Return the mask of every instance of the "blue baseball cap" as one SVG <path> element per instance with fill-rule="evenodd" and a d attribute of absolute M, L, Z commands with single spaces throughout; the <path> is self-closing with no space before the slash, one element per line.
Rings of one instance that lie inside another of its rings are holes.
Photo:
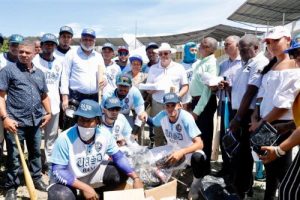
<path fill-rule="evenodd" d="M 132 86 L 132 82 L 130 77 L 127 75 L 121 75 L 117 77 L 116 85 L 117 83 L 117 85 L 121 85 L 130 87 Z"/>
<path fill-rule="evenodd" d="M 119 99 L 116 97 L 110 97 L 106 99 L 104 103 L 104 107 L 105 109 L 116 108 L 121 108 L 121 104 Z"/>
<path fill-rule="evenodd" d="M 143 62 L 142 57 L 139 55 L 134 55 L 129 58 L 131 64 L 133 61 L 139 61 L 141 64 L 142 66 Z"/>
<path fill-rule="evenodd" d="M 295 41 L 293 41 L 291 47 L 285 50 L 284 49 L 284 53 L 288 53 L 292 52 L 292 51 L 300 48 L 300 43 L 299 43 Z"/>
<path fill-rule="evenodd" d="M 147 45 L 146 50 L 146 51 L 151 48 L 156 49 L 160 48 L 159 47 L 158 44 L 154 42 L 151 42 Z"/>
<path fill-rule="evenodd" d="M 171 103 L 179 103 L 180 101 L 179 97 L 174 93 L 168 93 L 164 95 L 163 100 L 164 104 Z"/>
<path fill-rule="evenodd" d="M 72 35 L 73 37 L 73 31 L 71 27 L 67 26 L 63 26 L 60 28 L 59 35 L 60 35 L 64 33 L 68 33 Z"/>
<path fill-rule="evenodd" d="M 74 114 L 74 115 L 83 117 L 87 118 L 91 118 L 100 117 L 101 115 L 101 110 L 99 104 L 95 101 L 87 99 L 85 99 L 81 101 L 77 109 Z"/>
<path fill-rule="evenodd" d="M 104 45 L 103 43 L 102 50 L 105 48 L 110 48 L 113 52 L 114 50 L 114 45 L 110 43 L 105 43 Z"/>
<path fill-rule="evenodd" d="M 87 28 L 83 29 L 83 30 L 81 34 L 81 36 L 90 36 L 94 38 L 96 38 L 96 34 L 94 30 L 90 28 Z"/>
<path fill-rule="evenodd" d="M 14 34 L 10 36 L 8 42 L 10 43 L 14 43 L 19 44 L 23 42 L 24 40 L 23 36 L 22 36 L 18 34 Z"/>
<path fill-rule="evenodd" d="M 56 43 L 54 44 L 58 45 L 58 43 L 57 39 L 55 35 L 50 33 L 47 33 L 43 35 L 41 39 L 41 43 L 49 42 Z"/>

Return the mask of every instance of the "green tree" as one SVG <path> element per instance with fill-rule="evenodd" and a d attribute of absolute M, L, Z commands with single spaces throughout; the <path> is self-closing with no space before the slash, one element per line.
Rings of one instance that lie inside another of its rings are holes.
<path fill-rule="evenodd" d="M 7 52 L 9 48 L 8 44 L 8 40 L 4 40 L 4 42 L 1 48 L 0 47 L 0 52 Z"/>

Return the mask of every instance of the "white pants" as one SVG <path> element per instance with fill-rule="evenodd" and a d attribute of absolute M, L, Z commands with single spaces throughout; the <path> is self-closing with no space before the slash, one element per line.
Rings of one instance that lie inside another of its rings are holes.
<path fill-rule="evenodd" d="M 52 115 L 51 119 L 45 127 L 44 130 L 45 149 L 46 163 L 47 163 L 51 155 L 54 144 L 55 141 L 58 136 L 58 132 L 59 118 L 59 113 Z"/>

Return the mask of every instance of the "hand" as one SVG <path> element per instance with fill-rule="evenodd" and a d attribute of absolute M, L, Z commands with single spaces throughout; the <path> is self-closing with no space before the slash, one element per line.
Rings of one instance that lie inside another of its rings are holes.
<path fill-rule="evenodd" d="M 65 98 L 64 99 L 63 97 L 62 106 L 63 111 L 67 111 L 65 110 L 67 109 L 69 105 L 68 100 L 69 102 L 68 97 Z"/>
<path fill-rule="evenodd" d="M 116 142 L 119 147 L 127 145 L 126 144 L 126 143 L 125 139 L 119 139 L 121 140 L 117 140 Z"/>
<path fill-rule="evenodd" d="M 43 116 L 42 121 L 42 123 L 40 127 L 42 128 L 49 122 L 51 118 L 51 114 L 49 113 L 47 113 L 47 114 Z"/>
<path fill-rule="evenodd" d="M 266 155 L 260 155 L 259 158 L 263 161 L 264 165 L 266 163 L 268 163 L 276 159 L 277 157 L 276 152 L 275 154 L 275 150 L 273 146 L 263 146 L 262 145 L 261 150 L 266 151 L 267 151 Z"/>
<path fill-rule="evenodd" d="M 93 190 L 95 189 L 89 186 L 86 190 L 82 191 L 83 193 L 84 198 L 88 200 L 98 200 L 99 198 L 99 197 L 95 190 Z"/>
<path fill-rule="evenodd" d="M 146 122 L 148 117 L 148 115 L 145 111 L 141 113 L 138 117 L 141 121 Z"/>
<path fill-rule="evenodd" d="M 107 84 L 107 81 L 105 80 L 103 80 L 99 82 L 99 86 L 98 86 L 102 91 L 103 89 Z"/>
<path fill-rule="evenodd" d="M 135 178 L 133 181 L 133 188 L 135 189 L 139 188 L 143 188 L 144 186 L 144 185 L 140 178 Z"/>
<path fill-rule="evenodd" d="M 262 123 L 264 121 L 261 120 L 259 121 L 254 121 L 249 124 L 251 125 L 249 129 L 250 132 L 254 132 Z"/>
<path fill-rule="evenodd" d="M 218 91 L 218 86 L 209 86 L 210 90 L 214 92 L 217 91 Z"/>
<path fill-rule="evenodd" d="M 220 82 L 219 81 L 218 88 L 221 89 L 227 89 L 229 86 L 229 82 L 224 80 Z"/>
<path fill-rule="evenodd" d="M 3 121 L 3 125 L 4 129 L 6 129 L 8 132 L 16 134 L 17 132 L 18 123 L 14 120 L 9 118 L 10 117 L 6 117 Z"/>
<path fill-rule="evenodd" d="M 175 164 L 179 161 L 180 161 L 180 160 L 185 154 L 180 150 L 173 152 L 168 158 L 166 161 L 166 163 L 169 165 L 167 166 L 171 166 Z"/>
<path fill-rule="evenodd" d="M 195 120 L 197 120 L 198 119 L 198 115 L 193 112 L 191 113 Z"/>

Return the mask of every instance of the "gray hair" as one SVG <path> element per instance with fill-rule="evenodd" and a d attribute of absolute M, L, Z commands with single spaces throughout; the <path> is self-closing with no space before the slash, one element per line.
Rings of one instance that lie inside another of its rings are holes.
<path fill-rule="evenodd" d="M 238 44 L 241 38 L 239 36 L 233 35 L 228 36 L 225 40 L 230 39 L 231 39 L 237 44 Z"/>
<path fill-rule="evenodd" d="M 251 34 L 247 34 L 245 35 L 240 39 L 239 43 L 242 42 L 243 42 L 250 45 L 250 46 L 254 46 L 259 47 L 259 41 L 257 37 L 255 35 Z"/>

